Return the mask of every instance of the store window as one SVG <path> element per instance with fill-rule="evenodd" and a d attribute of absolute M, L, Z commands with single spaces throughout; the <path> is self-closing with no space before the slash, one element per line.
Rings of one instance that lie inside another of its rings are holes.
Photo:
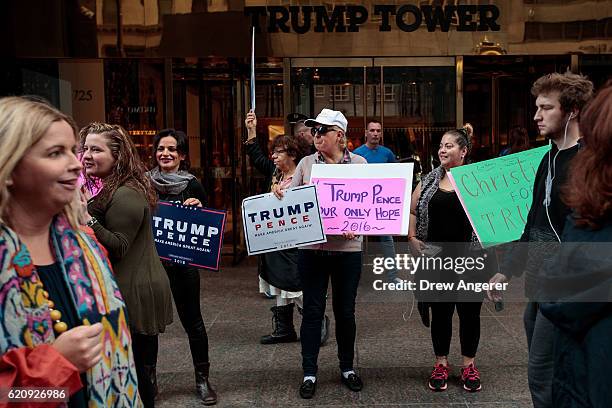
<path fill-rule="evenodd" d="M 165 127 L 164 122 L 164 65 L 163 60 L 110 59 L 104 61 L 106 120 L 110 123 L 120 124 L 131 134 L 141 157 L 146 163 L 152 159 L 152 140 L 157 131 Z"/>

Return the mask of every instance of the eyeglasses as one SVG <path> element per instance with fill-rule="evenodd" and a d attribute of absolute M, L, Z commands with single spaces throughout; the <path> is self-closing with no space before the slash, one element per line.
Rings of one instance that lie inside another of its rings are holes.
<path fill-rule="evenodd" d="M 317 135 L 322 136 L 326 134 L 331 131 L 337 131 L 337 130 L 327 126 L 323 125 L 319 125 L 319 126 L 311 128 L 311 133 L 313 137 L 317 137 Z"/>
<path fill-rule="evenodd" d="M 285 153 L 288 151 L 285 149 L 275 149 L 273 152 L 273 154 L 279 155 L 280 154 Z"/>

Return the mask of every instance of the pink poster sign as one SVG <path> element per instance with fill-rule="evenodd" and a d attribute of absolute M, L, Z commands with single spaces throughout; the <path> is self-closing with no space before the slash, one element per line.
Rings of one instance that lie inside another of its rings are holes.
<path fill-rule="evenodd" d="M 353 232 L 359 235 L 404 235 L 403 226 L 408 224 L 403 222 L 405 212 L 406 182 L 406 178 L 316 178 L 312 177 L 311 183 L 316 185 L 321 216 L 326 235 L 340 235 L 345 232 Z M 407 217 L 410 211 L 406 211 Z"/>

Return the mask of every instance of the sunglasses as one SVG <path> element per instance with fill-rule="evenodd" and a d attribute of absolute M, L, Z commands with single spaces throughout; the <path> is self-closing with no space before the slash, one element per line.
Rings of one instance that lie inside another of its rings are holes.
<path fill-rule="evenodd" d="M 322 136 L 326 134 L 331 131 L 337 131 L 337 130 L 327 126 L 323 125 L 319 125 L 319 126 L 311 128 L 311 134 L 315 137 L 318 135 Z"/>

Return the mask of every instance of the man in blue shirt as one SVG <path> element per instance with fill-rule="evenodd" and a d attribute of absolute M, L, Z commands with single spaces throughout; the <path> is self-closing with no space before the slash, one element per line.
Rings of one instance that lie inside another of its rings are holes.
<path fill-rule="evenodd" d="M 353 153 L 357 154 L 365 158 L 370 163 L 395 163 L 396 159 L 394 154 L 391 150 L 384 146 L 380 145 L 380 142 L 382 138 L 382 126 L 380 122 L 376 120 L 371 120 L 367 125 L 365 136 L 366 143 L 354 150 Z"/>
<path fill-rule="evenodd" d="M 382 123 L 376 120 L 372 120 L 368 122 L 365 134 L 366 143 L 362 145 L 353 151 L 354 154 L 358 154 L 366 159 L 368 163 L 395 163 L 396 159 L 394 153 L 386 147 L 380 144 L 382 137 Z M 372 237 L 371 241 L 379 240 L 383 254 L 386 258 L 395 258 L 395 253 L 394 244 L 392 236 L 380 236 L 376 237 Z M 397 269 L 392 269 L 387 271 L 387 278 L 389 282 L 401 283 L 401 279 L 397 277 Z"/>

